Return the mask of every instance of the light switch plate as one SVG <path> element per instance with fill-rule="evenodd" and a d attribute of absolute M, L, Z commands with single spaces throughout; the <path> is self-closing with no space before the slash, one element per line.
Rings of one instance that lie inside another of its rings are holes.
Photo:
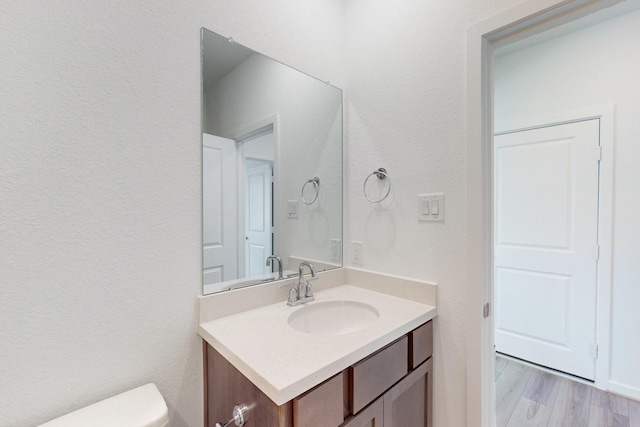
<path fill-rule="evenodd" d="M 289 200 L 287 203 L 287 217 L 290 219 L 296 219 L 298 218 L 299 206 L 299 201 L 297 200 Z"/>
<path fill-rule="evenodd" d="M 431 193 L 429 194 L 419 194 L 417 197 L 417 211 L 418 221 L 423 222 L 443 222 L 445 219 L 445 193 Z"/>

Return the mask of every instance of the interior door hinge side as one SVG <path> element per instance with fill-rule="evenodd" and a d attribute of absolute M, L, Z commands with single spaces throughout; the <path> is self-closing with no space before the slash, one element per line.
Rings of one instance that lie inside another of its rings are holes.
<path fill-rule="evenodd" d="M 490 314 L 490 306 L 489 302 L 486 302 L 483 308 L 483 316 L 484 318 L 488 318 Z"/>
<path fill-rule="evenodd" d="M 592 346 L 592 355 L 594 359 L 597 359 L 598 357 L 598 344 L 596 343 L 595 342 Z"/>

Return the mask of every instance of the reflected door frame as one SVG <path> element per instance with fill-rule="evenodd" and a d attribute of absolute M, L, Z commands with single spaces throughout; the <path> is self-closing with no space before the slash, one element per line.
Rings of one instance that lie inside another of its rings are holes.
<path fill-rule="evenodd" d="M 272 166 L 273 174 L 272 197 L 272 252 L 276 254 L 277 237 L 277 222 L 274 218 L 278 218 L 282 210 L 280 207 L 282 198 L 277 188 L 280 181 L 279 163 L 280 149 L 279 124 L 279 117 L 277 113 L 264 119 L 255 122 L 247 126 L 241 126 L 230 132 L 231 138 L 236 141 L 238 157 L 237 160 L 237 175 L 238 188 L 244 190 L 240 193 L 244 194 L 245 180 L 245 154 L 244 147 L 241 141 L 248 139 L 253 135 L 261 133 L 266 128 L 271 127 L 274 147 L 274 153 Z M 238 240 L 238 269 L 240 274 L 244 275 L 246 271 L 246 253 L 245 226 L 246 210 L 244 204 L 244 197 L 238 199 L 238 230 L 237 234 Z"/>

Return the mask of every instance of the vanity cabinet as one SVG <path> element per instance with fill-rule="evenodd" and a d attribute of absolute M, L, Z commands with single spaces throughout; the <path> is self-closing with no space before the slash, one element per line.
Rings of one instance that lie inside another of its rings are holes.
<path fill-rule="evenodd" d="M 431 426 L 431 376 L 432 363 L 430 359 L 362 411 L 346 420 L 340 427 L 381 427 Z"/>
<path fill-rule="evenodd" d="M 431 426 L 431 422 L 432 380 L 431 376 L 432 368 L 432 360 L 428 360 L 421 365 L 392 388 L 382 397 L 384 410 L 384 427 Z"/>
<path fill-rule="evenodd" d="M 341 427 L 376 427 L 383 426 L 384 420 L 384 411 L 383 398 L 380 398 L 356 415 L 349 418 Z"/>
<path fill-rule="evenodd" d="M 234 405 L 242 403 L 251 408 L 245 423 L 246 427 L 431 427 L 432 377 L 432 323 L 428 322 L 313 388 L 281 406 L 274 403 L 214 349 L 205 343 L 205 425 L 212 427 L 218 422 L 224 423 L 230 419 Z"/>

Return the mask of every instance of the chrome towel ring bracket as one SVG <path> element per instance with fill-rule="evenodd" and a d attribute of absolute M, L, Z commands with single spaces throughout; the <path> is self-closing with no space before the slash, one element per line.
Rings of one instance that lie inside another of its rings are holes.
<path fill-rule="evenodd" d="M 320 181 L 318 177 L 313 177 L 315 178 L 308 179 L 303 185 L 301 192 L 302 199 L 303 201 L 306 205 L 310 205 L 314 203 L 317 199 L 319 194 L 319 189 Z M 312 200 L 308 201 L 305 197 L 304 192 L 305 194 L 305 187 L 310 184 L 312 184 L 315 192 L 315 195 Z"/>
<path fill-rule="evenodd" d="M 379 203 L 386 199 L 390 193 L 391 189 L 391 181 L 385 168 L 379 168 L 373 171 L 370 175 L 368 175 L 364 182 L 363 187 L 363 192 L 367 200 L 372 203 Z M 385 180 L 388 184 L 386 193 L 377 199 L 371 198 L 367 192 L 367 183 L 374 175 L 379 181 Z"/>

